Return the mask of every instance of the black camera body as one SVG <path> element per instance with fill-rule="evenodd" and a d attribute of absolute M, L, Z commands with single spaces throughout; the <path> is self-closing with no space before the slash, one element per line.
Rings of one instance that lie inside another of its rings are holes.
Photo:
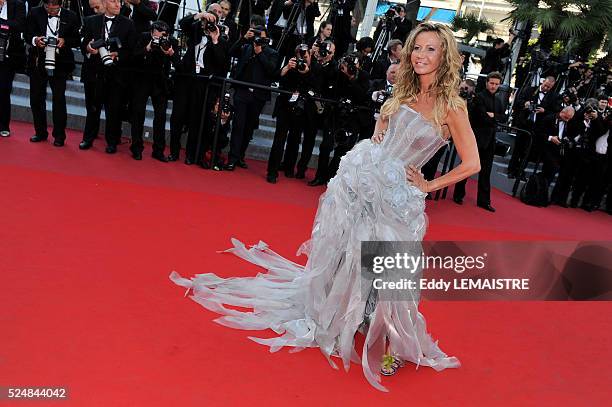
<path fill-rule="evenodd" d="M 325 58 L 331 53 L 332 43 L 329 41 L 322 41 L 320 38 L 316 40 L 315 44 L 318 48 L 319 49 L 318 53 L 321 58 Z"/>
<path fill-rule="evenodd" d="M 206 21 L 203 25 L 203 29 L 205 33 L 208 33 L 217 31 L 218 27 L 216 23 L 206 20 Z"/>
<path fill-rule="evenodd" d="M 231 96 L 229 92 L 226 92 L 221 100 L 220 109 L 223 113 L 227 113 L 228 114 L 232 112 L 231 100 Z"/>
<path fill-rule="evenodd" d="M 90 45 L 91 48 L 98 50 L 102 63 L 106 66 L 110 66 L 114 64 L 111 54 L 109 53 L 118 51 L 122 46 L 120 39 L 116 37 L 110 37 L 107 39 L 102 38 L 92 42 Z"/>
<path fill-rule="evenodd" d="M 306 56 L 309 48 L 307 44 L 300 44 L 297 48 L 296 69 L 299 71 L 303 71 L 307 69 L 307 65 Z"/>
<path fill-rule="evenodd" d="M 168 37 L 169 36 L 153 37 L 152 35 L 151 42 L 151 48 L 159 49 L 161 50 L 168 51 L 171 47 L 171 43 Z"/>
<path fill-rule="evenodd" d="M 253 32 L 254 36 L 251 40 L 252 41 L 254 45 L 261 46 L 268 46 L 270 43 L 270 39 L 266 37 L 262 37 L 261 35 L 263 31 L 263 29 L 255 28 L 251 28 L 250 31 Z"/>
<path fill-rule="evenodd" d="M 348 55 L 343 57 L 342 57 L 340 61 L 340 64 L 345 64 L 347 69 L 347 73 L 352 76 L 358 75 L 357 74 L 359 70 L 359 69 L 357 65 L 359 57 L 353 56 Z"/>

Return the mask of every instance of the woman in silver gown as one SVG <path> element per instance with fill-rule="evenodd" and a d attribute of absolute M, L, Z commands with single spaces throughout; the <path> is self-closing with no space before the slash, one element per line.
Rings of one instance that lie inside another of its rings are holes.
<path fill-rule="evenodd" d="M 297 252 L 309 255 L 305 267 L 281 257 L 262 242 L 249 248 L 233 238 L 234 248 L 227 250 L 267 271 L 250 278 L 221 278 L 214 274 L 200 274 L 187 280 L 174 271 L 170 277 L 173 282 L 191 291 L 191 298 L 206 308 L 224 315 L 215 321 L 231 328 L 251 330 L 273 329 L 279 336 L 267 339 L 251 337 L 255 342 L 269 346 L 272 353 L 285 346 L 300 350 L 311 347 L 319 348 L 334 368 L 332 357 L 339 357 L 347 371 L 351 362 L 360 363 L 366 378 L 375 388 L 384 391 L 379 374 L 383 357 L 390 354 L 398 364 L 408 361 L 440 370 L 459 366 L 458 359 L 445 355 L 427 332 L 424 316 L 418 311 L 418 291 L 411 299 L 387 297 L 363 296 L 361 290 L 360 250 L 362 241 L 422 241 L 427 223 L 424 211 L 426 194 L 454 183 L 479 171 L 479 160 L 475 140 L 468 121 L 464 102 L 458 97 L 460 58 L 452 32 L 444 26 L 424 22 L 413 30 L 406 42 L 392 98 L 384 105 L 372 139 L 361 141 L 343 157 L 337 174 L 329 183 L 326 192 L 321 196 L 310 239 Z M 419 170 L 448 140 L 449 133 L 463 162 L 450 172 L 429 182 L 425 181 Z M 358 330 L 366 336 L 360 357 L 355 347 L 354 338 Z M 252 308 L 252 312 L 237 311 L 224 305 Z M 418 279 L 421 273 L 414 273 L 411 278 Z M 390 373 L 387 366 L 383 373 Z"/>

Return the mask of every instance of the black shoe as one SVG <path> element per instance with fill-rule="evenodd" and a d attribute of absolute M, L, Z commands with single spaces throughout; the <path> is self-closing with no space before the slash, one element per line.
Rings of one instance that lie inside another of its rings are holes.
<path fill-rule="evenodd" d="M 142 160 L 142 152 L 138 151 L 134 152 L 132 152 L 132 156 L 134 160 L 138 160 L 138 161 Z"/>
<path fill-rule="evenodd" d="M 159 153 L 154 152 L 151 156 L 155 159 L 161 162 L 168 162 L 168 160 L 164 155 L 163 153 Z"/>
<path fill-rule="evenodd" d="M 496 212 L 495 208 L 494 208 L 489 204 L 484 205 L 478 204 L 477 206 L 491 212 Z"/>
<path fill-rule="evenodd" d="M 277 183 L 277 177 L 278 176 L 269 174 L 268 176 L 267 174 L 266 180 L 268 183 L 275 184 Z"/>
<path fill-rule="evenodd" d="M 211 167 L 208 161 L 200 161 L 198 164 L 201 168 L 206 169 L 210 169 Z"/>
<path fill-rule="evenodd" d="M 117 147 L 115 146 L 107 146 L 105 150 L 106 153 L 109 154 L 115 154 L 117 151 Z"/>
<path fill-rule="evenodd" d="M 194 160 L 190 159 L 191 158 L 186 158 L 184 161 L 185 164 L 188 165 L 192 165 L 194 164 Z"/>
<path fill-rule="evenodd" d="M 305 179 L 305 172 L 303 171 L 297 171 L 296 175 L 295 176 L 296 179 Z"/>
<path fill-rule="evenodd" d="M 84 150 L 90 149 L 92 147 L 92 143 L 88 141 L 82 141 L 79 145 L 79 149 Z"/>
<path fill-rule="evenodd" d="M 295 176 L 293 172 L 294 171 L 290 171 L 286 170 L 285 172 L 284 170 L 284 174 L 286 178 L 294 178 Z"/>
<path fill-rule="evenodd" d="M 167 157 L 167 162 L 174 162 L 179 160 L 179 155 L 171 154 Z"/>
<path fill-rule="evenodd" d="M 242 159 L 240 160 L 239 160 L 237 164 L 240 168 L 247 169 L 248 169 L 248 164 Z"/>
<path fill-rule="evenodd" d="M 236 166 L 236 163 L 227 163 L 223 168 L 224 170 L 229 171 L 234 171 Z"/>
<path fill-rule="evenodd" d="M 461 205 L 463 204 L 463 200 L 462 198 L 454 197 L 453 196 L 453 200 L 456 204 Z"/>
<path fill-rule="evenodd" d="M 54 140 L 53 145 L 57 147 L 63 147 L 65 145 L 65 141 L 63 140 Z"/>
<path fill-rule="evenodd" d="M 221 162 L 215 162 L 212 167 L 211 169 L 215 171 L 222 171 L 223 169 L 223 163 Z"/>
<path fill-rule="evenodd" d="M 309 186 L 315 187 L 318 186 L 323 186 L 327 184 L 326 181 L 323 180 L 318 178 L 316 178 L 306 184 Z"/>
<path fill-rule="evenodd" d="M 47 137 L 37 136 L 39 135 L 35 135 L 30 138 L 30 142 L 34 142 L 35 143 L 45 141 L 47 140 Z"/>

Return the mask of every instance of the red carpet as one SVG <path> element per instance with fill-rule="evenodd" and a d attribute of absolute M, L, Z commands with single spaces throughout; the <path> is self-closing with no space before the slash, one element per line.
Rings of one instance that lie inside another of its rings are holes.
<path fill-rule="evenodd" d="M 609 403 L 609 365 L 611 358 L 611 302 L 424 302 L 421 307 L 431 332 L 445 351 L 458 357 L 464 365 L 459 369 L 439 372 L 410 365 L 383 382 L 392 390 L 387 395 L 370 388 L 357 365 L 348 374 L 331 369 L 317 349 L 294 354 L 283 351 L 273 354 L 246 338 L 248 333 L 213 324 L 214 315 L 188 299 L 167 278 L 172 269 L 188 276 L 212 270 L 223 276 L 252 275 L 259 270 L 232 256 L 215 253 L 228 247 L 231 236 L 252 244 L 262 239 L 282 255 L 291 256 L 303 240 L 307 239 L 321 188 L 307 188 L 303 181 L 280 178 L 277 186 L 265 183 L 264 163 L 250 162 L 252 169 L 218 173 L 178 163 L 161 164 L 145 154 L 143 162 L 132 161 L 125 144 L 114 157 L 103 153 L 103 139 L 91 151 L 78 151 L 79 134 L 70 133 L 64 148 L 28 143 L 32 125 L 14 123 L 12 137 L 0 140 L 1 235 L 0 262 L 2 295 L 0 299 L 0 386 L 67 386 L 70 400 L 52 405 L 97 406 L 341 405 L 498 406 L 603 405 Z M 564 239 L 612 240 L 612 216 L 556 207 L 541 209 L 528 207 L 496 190 L 492 200 L 499 212 L 491 214 L 475 207 L 472 193 L 462 208 L 449 201 L 427 202 L 430 227 L 427 239 L 498 239 L 509 240 Z M 38 401 L 19 405 L 47 405 L 51 402 Z"/>

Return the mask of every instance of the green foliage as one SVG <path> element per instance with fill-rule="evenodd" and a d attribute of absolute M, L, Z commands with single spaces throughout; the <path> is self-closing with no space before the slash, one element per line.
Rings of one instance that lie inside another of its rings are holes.
<path fill-rule="evenodd" d="M 540 27 L 542 33 L 552 34 L 552 40 L 566 40 L 573 39 L 578 43 L 580 39 L 590 38 L 598 41 L 589 40 L 589 46 L 597 47 L 602 45 L 607 52 L 612 51 L 612 0 L 506 0 L 514 7 L 507 18 L 514 22 L 521 21 L 528 21 Z M 551 46 L 553 42 L 546 38 L 547 43 L 542 45 Z M 585 50 L 587 53 L 592 50 Z"/>
<path fill-rule="evenodd" d="M 465 43 L 469 43 L 472 39 L 480 33 L 491 32 L 495 26 L 492 23 L 483 18 L 479 20 L 475 13 L 472 13 L 461 16 L 456 14 L 452 22 L 452 29 L 455 31 L 464 30 L 466 34 L 463 40 Z"/>

